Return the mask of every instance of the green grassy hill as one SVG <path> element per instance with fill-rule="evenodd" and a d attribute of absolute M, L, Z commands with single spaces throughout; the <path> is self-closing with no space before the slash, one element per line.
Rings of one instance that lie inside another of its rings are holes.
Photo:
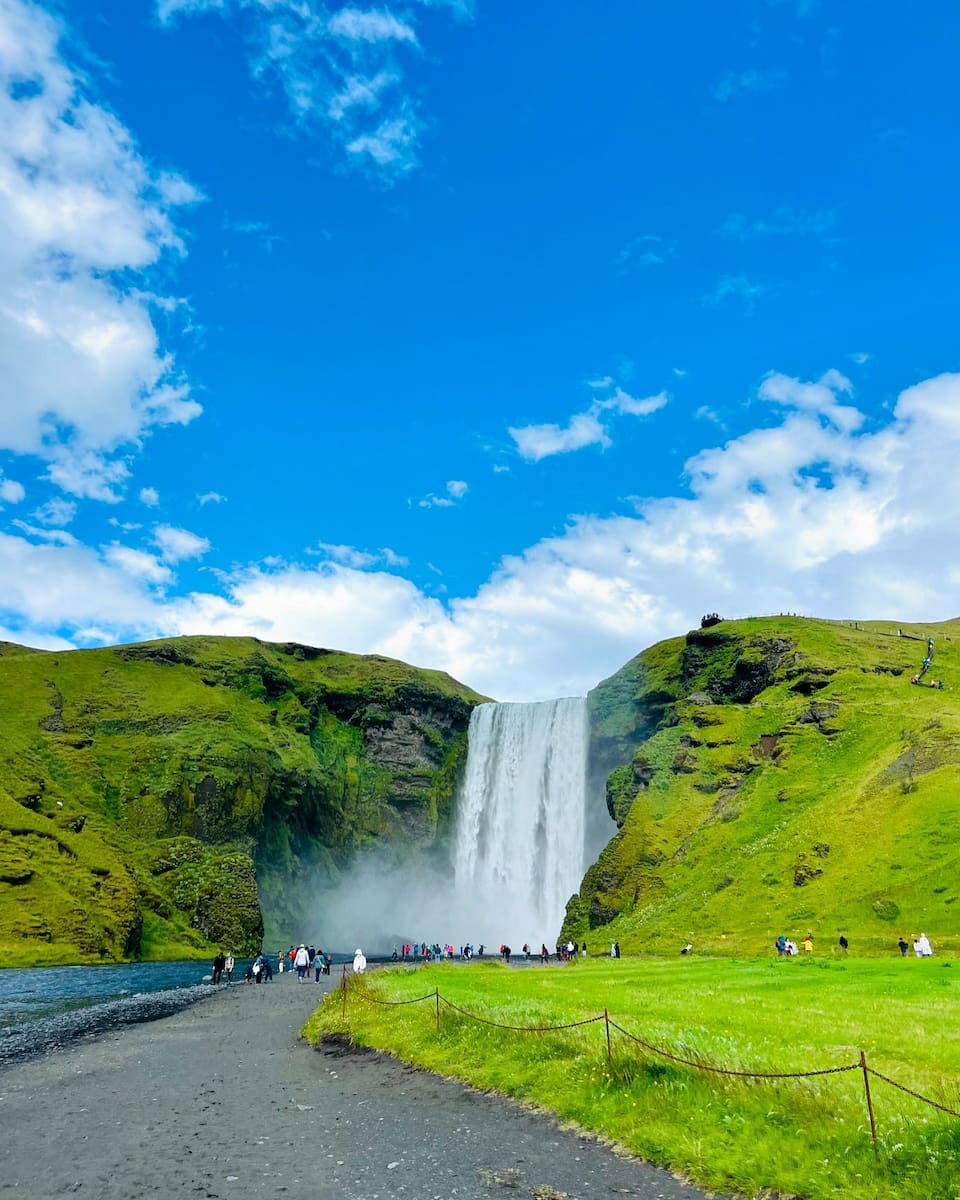
<path fill-rule="evenodd" d="M 626 951 L 674 953 L 689 939 L 697 950 L 768 951 L 779 932 L 799 940 L 810 929 L 819 948 L 831 947 L 845 931 L 855 951 L 891 952 L 899 935 L 926 931 L 937 948 L 960 950 L 960 621 L 902 628 L 886 623 L 849 624 L 781 617 L 725 622 L 649 648 L 590 694 L 595 760 L 607 778 L 607 804 L 620 829 L 601 854 L 568 907 L 564 934 L 601 945 L 617 939 Z M 927 680 L 944 681 L 945 691 L 911 685 L 930 636 L 937 648 Z"/>
<path fill-rule="evenodd" d="M 255 951 L 263 934 L 263 917 L 273 937 L 298 931 L 301 899 L 294 882 L 308 878 L 314 891 L 334 881 L 360 847 L 377 841 L 428 848 L 446 825 L 472 707 L 481 697 L 442 674 L 376 656 L 363 657 L 291 644 L 273 645 L 246 638 L 190 637 L 115 648 L 53 653 L 0 643 L 0 960 L 6 965 L 207 954 L 218 943 L 241 954 Z"/>

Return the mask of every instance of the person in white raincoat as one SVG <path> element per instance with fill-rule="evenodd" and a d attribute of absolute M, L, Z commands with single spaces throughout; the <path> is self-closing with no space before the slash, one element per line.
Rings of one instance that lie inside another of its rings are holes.
<path fill-rule="evenodd" d="M 361 974 L 365 972 L 367 961 L 361 949 L 357 948 L 355 952 L 355 956 L 353 962 L 353 969 L 355 974 Z"/>

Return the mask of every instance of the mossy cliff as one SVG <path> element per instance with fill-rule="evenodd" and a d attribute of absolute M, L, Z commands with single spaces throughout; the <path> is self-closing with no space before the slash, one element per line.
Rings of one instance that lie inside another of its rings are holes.
<path fill-rule="evenodd" d="M 285 933 L 301 916 L 291 882 L 308 874 L 315 887 L 334 881 L 360 848 L 379 843 L 424 849 L 446 830 L 456 778 L 464 758 L 470 710 L 482 698 L 441 672 L 413 668 L 397 661 L 244 638 L 191 637 L 106 649 L 43 653 L 0 642 L 0 953 L 5 965 L 203 955 L 219 945 L 241 954 L 257 950 L 266 924 Z"/>
<path fill-rule="evenodd" d="M 675 953 L 682 944 L 750 953 L 768 949 L 779 933 L 800 938 L 809 930 L 829 947 L 845 931 L 855 948 L 890 951 L 900 933 L 926 932 L 943 947 L 960 944 L 960 621 L 920 626 L 833 622 L 784 617 L 724 622 L 651 647 L 590 694 L 594 770 L 606 776 L 607 807 L 619 827 L 569 904 L 564 935 L 596 941 L 619 940 L 624 950 Z M 925 680 L 944 681 L 944 690 L 910 684 L 926 653 L 927 637 L 935 638 L 935 660 Z"/>

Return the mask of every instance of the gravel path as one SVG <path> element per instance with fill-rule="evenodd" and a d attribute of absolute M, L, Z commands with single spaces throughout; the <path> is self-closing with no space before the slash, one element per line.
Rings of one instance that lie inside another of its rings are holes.
<path fill-rule="evenodd" d="M 0 1194 L 24 1194 L 35 1200 L 73 1195 L 135 1199 L 152 1195 L 210 1197 L 278 1195 L 293 1200 L 378 1200 L 384 1198 L 471 1200 L 523 1197 L 545 1200 L 630 1196 L 648 1200 L 701 1200 L 704 1193 L 676 1182 L 664 1171 L 620 1157 L 592 1140 L 559 1129 L 555 1122 L 375 1054 L 329 1045 L 318 1053 L 297 1038 L 300 1026 L 319 999 L 320 987 L 283 978 L 262 986 L 233 985 L 167 1017 L 58 1045 L 42 1057 L 0 1067 L 0 1124 L 3 1146 Z"/>

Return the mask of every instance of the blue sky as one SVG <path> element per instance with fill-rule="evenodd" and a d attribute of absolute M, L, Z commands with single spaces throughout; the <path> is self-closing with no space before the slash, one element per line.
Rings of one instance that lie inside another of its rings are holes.
<path fill-rule="evenodd" d="M 582 692 L 652 640 L 681 632 L 707 609 L 932 620 L 954 615 L 959 565 L 952 550 L 960 493 L 951 469 L 960 440 L 957 322 L 955 7 L 788 0 L 658 6 L 609 0 L 601 6 L 422 0 L 377 5 L 309 0 L 0 0 L 0 380 L 0 635 L 42 646 L 85 645 L 184 632 L 246 633 L 387 654 L 446 669 L 500 699 Z"/>

